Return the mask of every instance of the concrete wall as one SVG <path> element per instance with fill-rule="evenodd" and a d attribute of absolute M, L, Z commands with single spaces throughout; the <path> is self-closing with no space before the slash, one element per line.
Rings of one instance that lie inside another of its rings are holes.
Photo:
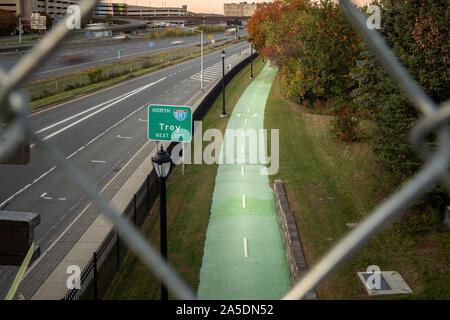
<path fill-rule="evenodd" d="M 285 244 L 285 248 L 290 270 L 292 280 L 295 285 L 308 271 L 308 266 L 305 258 L 295 216 L 290 207 L 284 187 L 283 183 L 279 180 L 275 180 L 274 187 L 274 195 L 277 208 L 278 216 Z M 318 298 L 314 292 L 307 295 L 305 299 L 314 300 Z"/>

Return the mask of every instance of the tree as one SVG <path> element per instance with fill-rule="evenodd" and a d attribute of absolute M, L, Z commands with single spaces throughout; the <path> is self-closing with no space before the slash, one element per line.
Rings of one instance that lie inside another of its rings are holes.
<path fill-rule="evenodd" d="M 381 14 L 383 18 L 380 31 L 397 56 L 415 79 L 436 102 L 440 103 L 448 99 L 450 90 L 449 47 L 448 36 L 450 32 L 448 21 L 450 11 L 447 0 L 383 0 L 376 3 L 382 8 Z M 376 125 L 377 131 L 375 138 L 374 150 L 378 158 L 393 175 L 396 179 L 395 184 L 399 185 L 413 175 L 422 164 L 408 140 L 410 131 L 419 116 L 412 103 L 392 80 L 371 54 L 369 50 L 363 50 L 354 75 L 359 85 L 352 93 L 362 112 L 366 114 Z M 433 192 L 433 199 L 431 203 L 435 206 L 444 206 L 449 201 L 447 192 Z"/>
<path fill-rule="evenodd" d="M 267 2 L 258 4 L 256 10 L 252 16 L 247 23 L 247 27 L 249 38 L 252 42 L 255 49 L 258 50 L 265 48 L 265 42 L 267 34 L 260 26 L 266 21 L 272 21 L 270 22 L 275 23 L 280 19 L 281 15 L 281 10 L 282 6 L 280 0 L 276 0 L 273 2 Z"/>

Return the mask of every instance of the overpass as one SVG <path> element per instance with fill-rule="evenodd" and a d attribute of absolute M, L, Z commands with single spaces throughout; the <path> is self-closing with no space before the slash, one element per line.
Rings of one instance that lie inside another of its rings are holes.
<path fill-rule="evenodd" d="M 168 22 L 190 24 L 201 24 L 228 23 L 232 23 L 240 25 L 245 22 L 251 17 L 248 16 L 160 16 L 156 17 L 128 17 L 120 20 L 126 20 L 127 23 L 118 25 L 110 26 L 106 28 L 113 31 L 127 32 L 142 29 L 146 29 L 149 22 L 167 21 Z"/>
<path fill-rule="evenodd" d="M 135 19 L 151 21 L 176 21 L 185 22 L 189 24 L 217 23 L 224 22 L 232 22 L 241 21 L 239 22 L 247 21 L 251 16 L 153 16 L 151 17 L 136 17 Z M 130 18 L 132 17 L 127 17 Z"/>

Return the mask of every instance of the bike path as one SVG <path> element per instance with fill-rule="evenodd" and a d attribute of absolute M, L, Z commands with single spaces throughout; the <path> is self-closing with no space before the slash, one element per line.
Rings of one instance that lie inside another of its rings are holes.
<path fill-rule="evenodd" d="M 246 148 L 241 147 L 234 141 L 233 147 L 226 133 L 220 153 L 228 155 L 233 150 L 233 164 L 219 164 L 212 201 L 210 219 L 207 231 L 197 299 L 279 299 L 291 288 L 291 280 L 272 190 L 269 185 L 268 176 L 260 173 L 267 172 L 263 164 L 250 164 L 249 159 L 256 154 L 246 142 Z M 267 64 L 247 88 L 237 103 L 228 123 L 227 132 L 231 129 L 263 129 L 265 104 L 277 70 Z M 236 161 L 244 154 L 246 155 L 244 165 Z"/>

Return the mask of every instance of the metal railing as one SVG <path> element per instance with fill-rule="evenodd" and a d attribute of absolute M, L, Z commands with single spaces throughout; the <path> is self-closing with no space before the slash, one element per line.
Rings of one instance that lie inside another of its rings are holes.
<path fill-rule="evenodd" d="M 117 231 L 112 229 L 105 238 L 97 250 L 93 254 L 81 273 L 80 278 L 80 287 L 68 290 L 62 300 L 68 300 L 91 299 L 95 300 L 100 299 L 104 296 L 116 273 L 120 270 L 120 266 L 125 258 L 128 251 L 126 246 L 120 242 L 121 237 Z M 159 193 L 158 188 L 158 180 L 155 173 L 151 172 L 123 211 L 122 216 L 133 223 L 133 226 L 140 227 L 148 215 L 152 206 L 157 198 Z"/>
<path fill-rule="evenodd" d="M 347 0 L 340 0 L 339 4 L 356 29 L 370 46 L 391 76 L 424 115 L 411 131 L 411 141 L 425 161 L 424 167 L 407 183 L 379 206 L 357 227 L 332 248 L 287 294 L 283 299 L 300 299 L 313 289 L 341 264 L 372 238 L 386 225 L 395 219 L 427 191 L 435 183 L 440 183 L 450 189 L 450 178 L 448 170 L 450 155 L 450 102 L 445 102 L 439 107 L 431 100 L 420 86 L 416 83 L 391 51 L 377 32 L 367 28 L 365 16 Z M 69 32 L 66 22 L 67 17 L 58 25 L 7 73 L 0 69 L 0 120 L 8 125 L 0 128 L 0 161 L 7 158 L 23 139 L 28 137 L 35 142 L 39 152 L 44 152 L 50 155 L 53 159 L 74 182 L 78 184 L 112 222 L 115 228 L 129 248 L 137 254 L 140 258 L 167 287 L 174 297 L 181 299 L 194 299 L 195 295 L 192 291 L 163 259 L 126 217 L 121 216 L 98 191 L 96 187 L 53 145 L 32 132 L 28 122 L 28 102 L 21 87 L 26 79 L 42 60 L 54 53 L 58 44 L 62 42 Z M 82 18 L 87 17 L 99 0 L 83 0 L 79 2 Z M 440 148 L 433 151 L 428 148 L 425 137 L 434 131 L 438 132 Z"/>

